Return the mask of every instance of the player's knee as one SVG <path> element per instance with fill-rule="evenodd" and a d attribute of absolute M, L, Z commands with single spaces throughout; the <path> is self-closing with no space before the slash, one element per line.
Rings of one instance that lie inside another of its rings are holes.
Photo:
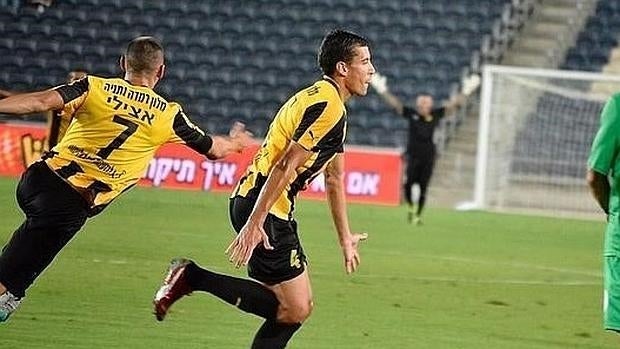
<path fill-rule="evenodd" d="M 287 307 L 283 307 L 280 309 L 278 319 L 280 322 L 293 324 L 296 323 L 303 323 L 311 314 L 314 306 L 312 300 L 305 302 L 301 302 Z"/>

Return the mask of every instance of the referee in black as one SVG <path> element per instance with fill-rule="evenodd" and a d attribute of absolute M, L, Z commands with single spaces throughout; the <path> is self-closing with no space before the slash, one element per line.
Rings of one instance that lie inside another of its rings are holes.
<path fill-rule="evenodd" d="M 406 180 L 403 186 L 404 195 L 408 208 L 408 223 L 422 224 L 421 216 L 426 200 L 426 194 L 433 171 L 436 155 L 436 147 L 434 143 L 434 132 L 438 125 L 440 120 L 447 115 L 453 115 L 456 108 L 464 102 L 466 98 L 478 87 L 479 81 L 476 76 L 472 79 L 467 79 L 463 86 L 461 94 L 455 96 L 439 107 L 434 107 L 434 99 L 430 94 L 426 93 L 419 94 L 416 98 L 416 104 L 415 108 L 404 106 L 402 102 L 388 90 L 386 77 L 375 72 L 371 84 L 388 105 L 395 109 L 398 114 L 406 119 L 409 123 L 406 153 L 407 157 Z M 414 207 L 412 196 L 412 188 L 415 183 L 419 186 L 419 192 L 417 206 L 417 211 Z"/>

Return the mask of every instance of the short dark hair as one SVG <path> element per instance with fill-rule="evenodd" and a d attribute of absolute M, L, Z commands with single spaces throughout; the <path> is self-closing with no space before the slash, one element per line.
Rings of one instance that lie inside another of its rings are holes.
<path fill-rule="evenodd" d="M 162 45 L 156 38 L 149 36 L 141 36 L 131 40 L 127 47 L 124 55 L 128 69 L 135 73 L 153 72 L 157 69 L 160 57 L 163 59 L 164 50 Z"/>
<path fill-rule="evenodd" d="M 323 73 L 329 76 L 333 74 L 336 68 L 336 64 L 341 61 L 346 63 L 350 63 L 355 55 L 354 49 L 357 47 L 369 47 L 369 43 L 367 39 L 359 35 L 349 31 L 338 29 L 336 29 L 327 34 L 324 38 L 321 44 L 318 55 L 318 62 Z"/>
<path fill-rule="evenodd" d="M 420 97 L 425 96 L 434 97 L 433 94 L 428 91 L 420 91 L 422 92 L 418 92 L 415 97 Z"/>

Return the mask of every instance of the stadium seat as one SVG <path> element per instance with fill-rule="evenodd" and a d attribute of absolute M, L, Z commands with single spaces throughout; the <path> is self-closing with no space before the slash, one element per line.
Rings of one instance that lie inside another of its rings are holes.
<path fill-rule="evenodd" d="M 19 41 L 15 41 L 13 48 L 12 47 L 15 56 L 22 57 L 26 57 L 35 54 L 36 50 L 36 42 L 34 41 L 22 40 L 17 40 Z"/>
<path fill-rule="evenodd" d="M 612 48 L 618 44 L 618 30 L 620 30 L 620 11 L 615 10 L 620 7 L 617 1 L 611 0 L 602 0 L 597 3 L 596 14 L 588 19 L 584 29 L 579 35 L 575 46 L 568 50 L 564 62 L 561 67 L 565 69 L 600 71 L 603 65 L 607 64 L 609 53 Z"/>
<path fill-rule="evenodd" d="M 15 42 L 14 42 L 13 38 L 9 37 L 1 37 L 0 40 L 0 48 L 5 48 L 11 50 L 15 47 L 14 46 Z"/>
<path fill-rule="evenodd" d="M 52 29 L 50 25 L 35 23 L 29 25 L 28 32 L 29 35 L 49 37 L 51 34 Z"/>
<path fill-rule="evenodd" d="M 17 22 L 13 21 L 10 26 L 7 27 L 8 34 L 10 34 L 18 36 L 22 36 L 22 34 L 27 34 L 29 31 L 29 27 L 28 23 L 20 21 Z"/>
<path fill-rule="evenodd" d="M 24 69 L 29 71 L 34 70 L 42 70 L 48 66 L 46 59 L 42 58 L 39 57 L 35 55 L 30 55 L 32 56 L 28 56 L 24 57 L 22 65 Z"/>

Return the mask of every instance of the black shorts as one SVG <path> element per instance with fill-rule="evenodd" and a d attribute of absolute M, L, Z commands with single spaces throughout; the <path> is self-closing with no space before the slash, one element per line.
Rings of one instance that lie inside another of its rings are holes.
<path fill-rule="evenodd" d="M 27 289 L 51 262 L 60 251 L 84 225 L 89 215 L 89 206 L 79 193 L 72 188 L 57 175 L 43 162 L 39 161 L 32 164 L 23 174 L 18 185 L 16 195 L 19 206 L 25 214 L 26 218 L 22 225 L 16 230 L 0 254 L 0 281 L 10 292 L 19 297 L 24 296 Z"/>
<path fill-rule="evenodd" d="M 269 213 L 264 224 L 265 231 L 269 238 L 269 242 L 273 246 L 274 250 L 266 250 L 261 243 L 255 248 L 248 264 L 248 275 L 252 278 L 269 285 L 273 285 L 290 280 L 300 275 L 304 272 L 307 261 L 297 233 L 297 224 L 295 220 L 283 220 Z M 230 219 L 235 230 L 238 234 L 249 218 L 255 203 L 255 200 L 239 196 L 231 199 L 229 207 Z"/>
<path fill-rule="evenodd" d="M 406 181 L 412 184 L 417 183 L 423 186 L 427 186 L 430 181 L 435 163 L 434 158 L 421 158 L 409 157 L 407 161 L 406 174 Z"/>

